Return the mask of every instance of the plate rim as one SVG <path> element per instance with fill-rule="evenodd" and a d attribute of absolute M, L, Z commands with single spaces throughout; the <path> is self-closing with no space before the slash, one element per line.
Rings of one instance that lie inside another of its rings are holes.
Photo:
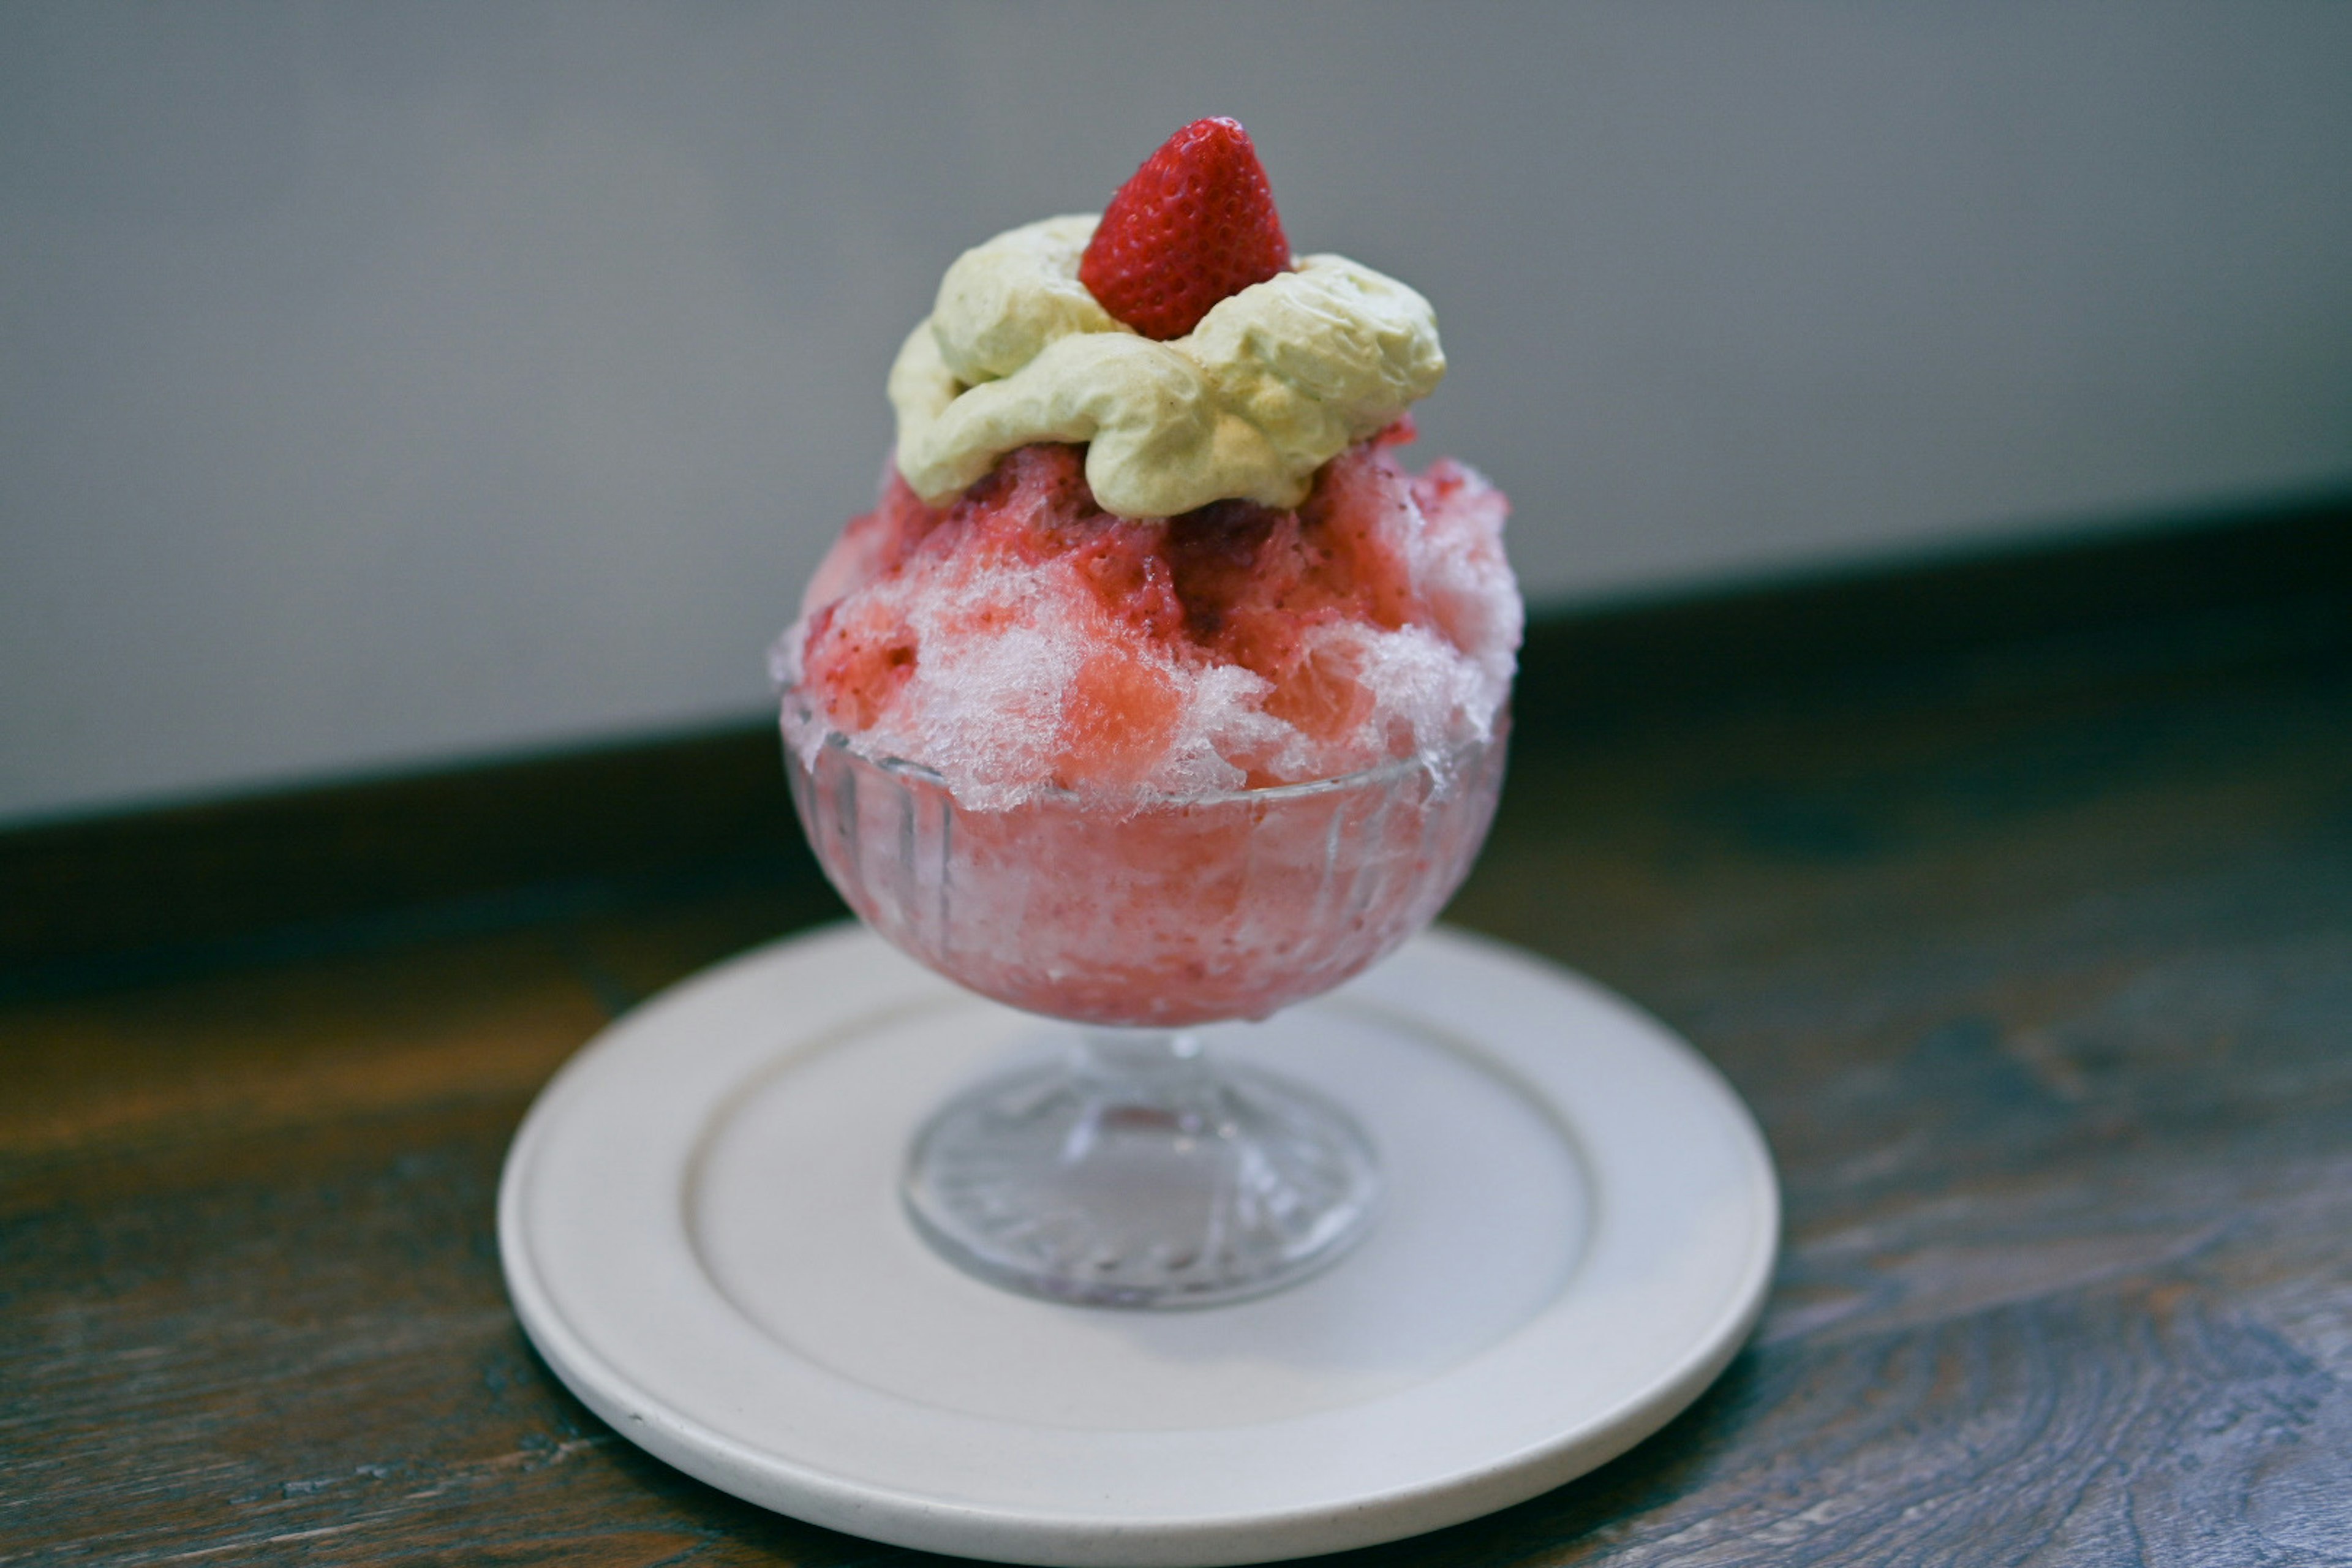
<path fill-rule="evenodd" d="M 1445 1527 L 1528 1499 L 1608 1462 L 1658 1431 L 1696 1400 L 1738 1354 L 1761 1314 L 1777 1259 L 1783 1215 L 1769 1149 L 1752 1114 L 1712 1061 L 1646 1011 L 1580 973 L 1492 937 L 1437 927 L 1406 945 L 1433 962 L 1496 964 L 1618 1016 L 1677 1061 L 1733 1131 L 1757 1214 L 1742 1237 L 1743 1261 L 1712 1320 L 1647 1378 L 1605 1408 L 1570 1413 L 1557 1431 L 1479 1462 L 1357 1497 L 1307 1499 L 1293 1506 L 1163 1515 L 960 1500 L 825 1468 L 799 1455 L 762 1449 L 697 1418 L 594 1348 L 565 1314 L 532 1247 L 527 1203 L 540 1157 L 568 1106 L 591 1089 L 599 1066 L 683 1005 L 782 963 L 822 962 L 835 948 L 890 949 L 866 929 L 846 921 L 781 938 L 689 975 L 614 1020 L 564 1064 L 540 1092 L 512 1141 L 501 1173 L 498 1206 L 499 1249 L 510 1299 L 528 1337 L 566 1387 L 624 1436 L 667 1463 L 741 1499 L 811 1522 L 889 1543 L 994 1561 L 1077 1565 L 1211 1564 L 1263 1562 L 1364 1546 Z M 1540 1094 L 1517 1063 L 1482 1039 L 1477 1054 Z M 1027 1424 L 940 1412 L 940 1418 L 1029 1431 Z M 1566 1107 L 1547 1096 L 1542 1113 L 1574 1125 Z M 1307 1420 L 1378 1404 L 1390 1395 L 1293 1420 Z M 793 1050 L 829 1032 L 818 1027 L 792 1038 Z M 913 973 L 953 994 L 949 984 L 916 968 Z M 1375 981 L 1385 964 L 1350 985 Z"/>

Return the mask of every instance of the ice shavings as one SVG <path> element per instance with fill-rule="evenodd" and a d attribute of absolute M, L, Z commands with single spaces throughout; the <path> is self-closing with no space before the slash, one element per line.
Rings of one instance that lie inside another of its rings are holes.
<path fill-rule="evenodd" d="M 1160 800 L 1328 778 L 1415 753 L 1435 762 L 1490 732 L 1507 693 L 1523 614 L 1499 539 L 1507 503 L 1471 470 L 1444 462 L 1412 479 L 1381 448 L 1364 443 L 1327 466 L 1297 511 L 1227 501 L 1170 520 L 1118 518 L 1097 506 L 1075 447 L 1022 447 L 948 507 L 929 509 L 894 476 L 877 510 L 852 522 L 811 584 L 802 616 L 772 656 L 780 685 L 804 687 L 814 709 L 785 717 L 789 740 L 807 756 L 835 731 L 868 756 L 915 761 L 939 772 L 968 809 L 1003 810 L 1051 789 Z"/>

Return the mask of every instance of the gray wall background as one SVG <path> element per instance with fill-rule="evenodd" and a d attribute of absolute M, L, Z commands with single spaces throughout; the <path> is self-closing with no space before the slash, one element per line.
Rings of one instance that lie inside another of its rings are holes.
<path fill-rule="evenodd" d="M 1164 133 L 1201 112 L 1235 113 L 1257 134 L 1296 245 L 1347 252 L 1416 283 L 1437 302 L 1454 374 L 1425 411 L 1423 446 L 1483 466 L 1517 498 L 1513 549 L 1532 598 L 1556 605 L 2336 487 L 2352 479 L 2352 7 L 2340 5 L 0 5 L 0 819 L 18 820 L 698 724 L 761 707 L 761 655 L 833 530 L 869 500 L 888 431 L 882 372 L 956 251 L 1020 220 L 1097 205 Z"/>

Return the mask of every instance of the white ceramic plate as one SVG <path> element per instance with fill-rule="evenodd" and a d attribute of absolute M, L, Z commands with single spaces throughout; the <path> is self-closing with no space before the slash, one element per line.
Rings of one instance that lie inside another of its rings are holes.
<path fill-rule="evenodd" d="M 1685 1407 L 1728 1363 L 1761 1306 L 1778 1238 L 1778 1194 L 1767 1150 L 1745 1109 L 1708 1064 L 1659 1025 L 1590 983 L 1496 943 L 1432 931 L 1365 976 L 1265 1026 L 1211 1030 L 1217 1048 L 1314 1082 L 1354 1111 L 1380 1146 L 1390 1184 L 1373 1235 L 1334 1268 L 1270 1298 L 1195 1311 L 1140 1313 L 1048 1304 L 983 1285 L 932 1256 L 904 1219 L 894 1184 L 915 1125 L 953 1086 L 1049 1044 L 1054 1026 L 961 993 L 858 929 L 841 927 L 761 949 L 680 984 L 620 1020 L 568 1065 L 540 1097 L 510 1151 L 500 1194 L 500 1250 L 518 1315 L 551 1366 L 588 1405 L 648 1452 L 738 1497 L 837 1529 L 903 1545 L 1021 1563 L 1237 1564 L 1340 1550 L 1433 1530 L 1537 1495 L 1622 1452 Z"/>

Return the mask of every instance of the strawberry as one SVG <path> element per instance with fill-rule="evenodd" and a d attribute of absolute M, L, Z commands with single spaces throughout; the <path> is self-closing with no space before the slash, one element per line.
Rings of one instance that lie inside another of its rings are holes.
<path fill-rule="evenodd" d="M 1199 119 L 1170 137 L 1115 194 L 1081 259 L 1079 279 L 1113 316 L 1149 338 L 1165 340 L 1187 335 L 1217 301 L 1289 268 L 1292 259 L 1265 173 L 1247 132 L 1232 118 Z"/>

